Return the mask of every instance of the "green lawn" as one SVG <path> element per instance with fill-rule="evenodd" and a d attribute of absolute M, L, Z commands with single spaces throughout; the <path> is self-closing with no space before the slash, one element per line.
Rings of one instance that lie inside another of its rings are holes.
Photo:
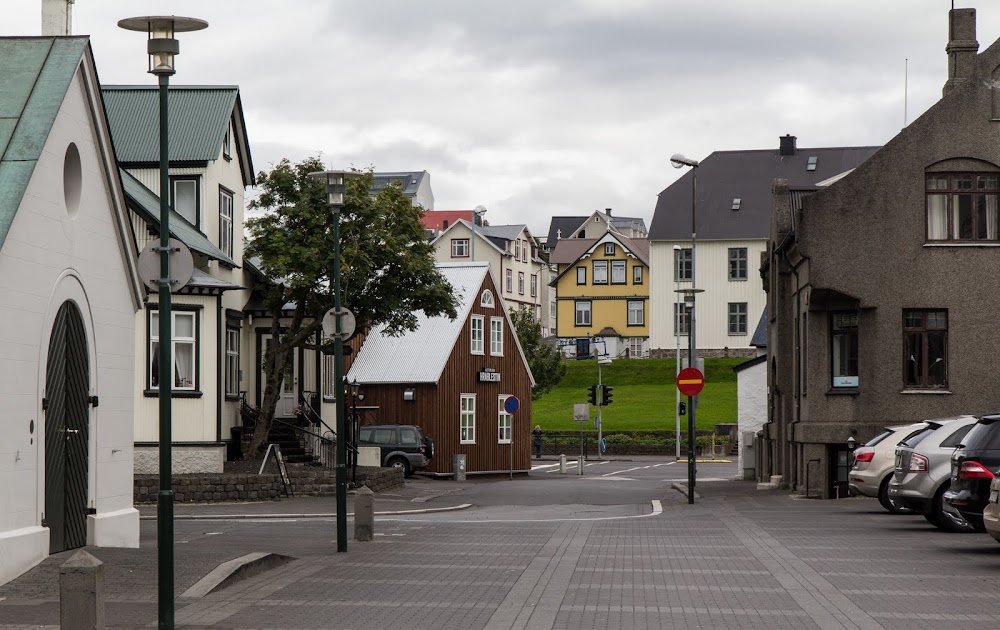
<path fill-rule="evenodd" d="M 603 408 L 603 428 L 605 434 L 620 431 L 670 431 L 674 429 L 675 379 L 675 361 L 671 359 L 618 359 L 611 365 L 602 367 L 602 382 L 614 387 L 612 404 Z M 532 404 L 533 415 L 532 426 L 539 424 L 545 432 L 579 432 L 579 423 L 573 419 L 573 403 L 587 403 L 587 386 L 597 383 L 597 366 L 594 360 L 581 361 L 569 360 L 567 364 L 568 372 L 561 384 Z M 736 375 L 730 368 L 747 359 L 741 358 L 706 359 L 706 384 L 699 398 L 700 402 L 696 415 L 698 430 L 712 430 L 717 423 L 735 423 L 737 419 L 737 392 Z M 682 431 L 686 431 L 686 415 L 681 420 Z M 591 418 L 596 418 L 596 408 L 590 407 Z M 591 431 L 594 427 L 591 421 L 584 428 Z"/>

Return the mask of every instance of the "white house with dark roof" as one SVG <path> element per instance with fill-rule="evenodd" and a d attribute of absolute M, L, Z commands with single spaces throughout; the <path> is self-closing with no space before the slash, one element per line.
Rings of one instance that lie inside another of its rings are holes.
<path fill-rule="evenodd" d="M 133 506 L 133 431 L 136 313 L 141 310 L 143 295 L 136 268 L 136 253 L 89 39 L 85 37 L 0 38 L 0 244 L 0 416 L 0 584 L 8 582 L 53 553 L 88 545 L 130 547 L 139 546 L 139 515 Z"/>
<path fill-rule="evenodd" d="M 770 226 L 771 183 L 775 177 L 788 178 L 799 205 L 802 197 L 821 188 L 825 182 L 864 163 L 879 147 L 798 148 L 795 136 L 781 136 L 778 149 L 717 151 L 703 159 L 697 169 L 695 285 L 705 292 L 697 294 L 696 341 L 700 354 L 754 354 L 750 343 L 754 324 L 765 307 L 766 297 L 759 271 L 762 253 L 766 250 Z M 659 194 L 650 228 L 650 303 L 652 315 L 650 345 L 653 354 L 673 354 L 679 333 L 681 348 L 687 350 L 688 313 L 675 290 L 691 288 L 691 245 L 692 173 L 691 169 Z"/>
<path fill-rule="evenodd" d="M 559 240 L 574 238 L 599 238 L 609 229 L 631 239 L 646 238 L 647 231 L 644 219 L 637 217 L 627 217 L 614 215 L 611 208 L 607 208 L 603 211 L 595 211 L 589 215 L 575 216 L 552 216 L 545 242 L 546 249 L 551 250 L 555 248 Z"/>
<path fill-rule="evenodd" d="M 434 198 L 430 182 L 430 174 L 426 171 L 411 171 L 409 172 L 375 172 L 371 195 L 376 194 L 391 183 L 395 183 L 399 185 L 404 195 L 410 199 L 411 205 L 418 205 L 427 210 L 434 210 Z"/>

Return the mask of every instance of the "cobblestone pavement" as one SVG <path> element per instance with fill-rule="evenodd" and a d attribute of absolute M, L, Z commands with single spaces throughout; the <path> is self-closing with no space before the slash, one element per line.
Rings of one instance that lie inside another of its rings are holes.
<path fill-rule="evenodd" d="M 699 483 L 699 502 L 689 506 L 681 494 L 664 488 L 658 496 L 663 513 L 656 514 L 651 504 L 595 515 L 581 504 L 574 515 L 546 520 L 544 507 L 508 509 L 531 514 L 525 521 L 475 519 L 475 510 L 381 518 L 374 543 L 350 542 L 348 554 L 335 554 L 334 524 L 325 518 L 177 522 L 178 594 L 221 562 L 255 550 L 291 554 L 297 560 L 200 599 L 177 601 L 178 628 L 276 629 L 351 628 L 572 629 L 609 628 L 928 629 L 960 624 L 973 628 L 1000 628 L 1000 545 L 984 534 L 942 534 L 919 517 L 889 515 L 873 500 L 812 501 L 794 499 L 779 491 L 756 491 L 751 483 Z M 143 520 L 144 547 L 139 550 L 91 549 L 108 564 L 108 623 L 111 628 L 156 627 L 154 523 Z M 54 558 L 0 589 L 0 629 L 54 627 L 58 624 L 58 565 L 65 558 Z"/>

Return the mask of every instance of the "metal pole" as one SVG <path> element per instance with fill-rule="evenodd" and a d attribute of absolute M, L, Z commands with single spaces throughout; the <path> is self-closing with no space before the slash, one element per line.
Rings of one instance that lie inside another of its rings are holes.
<path fill-rule="evenodd" d="M 358 455 L 357 446 L 357 434 L 358 428 L 356 402 L 357 402 L 357 393 L 353 391 L 352 396 L 351 432 L 352 452 L 350 456 L 352 467 L 352 472 L 351 477 L 352 483 L 356 483 L 356 471 Z"/>
<path fill-rule="evenodd" d="M 602 381 L 602 367 L 599 358 L 598 361 L 598 386 L 597 391 L 601 393 L 601 399 L 598 403 L 598 417 L 597 422 L 598 434 L 597 455 L 599 460 L 602 459 L 601 451 L 602 437 L 602 410 L 604 405 Z"/>
<path fill-rule="evenodd" d="M 172 630 L 174 626 L 174 594 L 175 590 L 172 471 L 172 448 L 171 403 L 173 372 L 172 365 L 172 317 L 170 283 L 169 244 L 169 204 L 168 75 L 159 75 L 160 185 L 160 244 L 161 276 L 159 280 L 158 304 L 159 308 L 158 353 L 159 453 L 159 490 L 157 500 L 157 540 L 159 629 Z"/>
<path fill-rule="evenodd" d="M 696 214 L 696 173 L 697 165 L 692 170 L 692 194 L 691 217 L 692 226 L 691 247 L 691 274 L 692 280 L 691 307 L 689 317 L 689 350 L 688 363 L 691 368 L 696 366 L 695 354 L 696 350 L 696 342 L 695 338 L 696 328 L 695 322 L 696 278 L 695 256 L 696 238 L 695 218 Z M 688 503 L 693 504 L 696 479 L 696 397 L 688 396 L 688 405 Z"/>
<path fill-rule="evenodd" d="M 344 398 L 342 321 L 341 314 L 341 277 L 340 208 L 335 206 L 333 219 L 334 243 L 334 286 L 336 333 L 334 347 L 335 347 L 334 380 L 338 389 L 336 393 L 336 500 L 337 552 L 347 552 L 346 459 L 346 424 L 345 419 L 346 407 Z"/>
<path fill-rule="evenodd" d="M 475 251 L 476 229 L 475 231 L 476 223 L 476 212 L 474 209 L 472 212 L 472 236 L 470 242 L 470 251 L 471 261 L 474 262 L 475 260 Z"/>
<path fill-rule="evenodd" d="M 679 262 L 680 254 L 676 250 L 675 269 L 675 304 L 674 325 L 676 353 L 675 376 L 675 380 L 679 377 L 681 361 L 680 354 L 680 314 L 683 308 L 683 301 L 678 303 L 677 299 L 681 299 L 679 291 L 679 275 L 677 267 Z M 675 389 L 675 461 L 680 461 L 680 399 L 681 395 L 679 389 Z"/>

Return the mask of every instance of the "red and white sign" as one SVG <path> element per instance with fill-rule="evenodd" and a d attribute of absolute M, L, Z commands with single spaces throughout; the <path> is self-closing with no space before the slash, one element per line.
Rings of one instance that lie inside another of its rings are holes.
<path fill-rule="evenodd" d="M 697 368 L 689 367 L 682 370 L 678 375 L 676 381 L 678 389 L 683 395 L 690 396 L 696 396 L 701 392 L 704 386 L 704 376 Z"/>

